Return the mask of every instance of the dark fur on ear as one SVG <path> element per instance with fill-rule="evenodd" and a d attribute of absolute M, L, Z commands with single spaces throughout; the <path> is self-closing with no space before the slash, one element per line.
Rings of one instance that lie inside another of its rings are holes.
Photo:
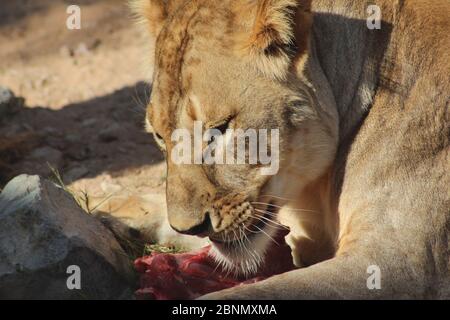
<path fill-rule="evenodd" d="M 250 57 L 250 61 L 255 61 L 258 67 L 266 76 L 282 80 L 286 78 L 289 68 L 292 63 L 294 57 L 304 52 L 307 46 L 309 33 L 312 21 L 310 6 L 311 0 L 258 0 L 247 2 L 247 5 L 254 3 L 257 8 L 253 10 L 253 14 L 256 14 L 250 36 L 246 36 L 243 43 L 243 48 Z"/>

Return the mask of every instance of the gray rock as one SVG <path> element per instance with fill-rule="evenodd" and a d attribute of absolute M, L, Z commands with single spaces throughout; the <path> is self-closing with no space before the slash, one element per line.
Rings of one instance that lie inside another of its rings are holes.
<path fill-rule="evenodd" d="M 55 166 L 59 166 L 61 164 L 63 156 L 61 152 L 60 151 L 50 147 L 46 146 L 40 148 L 33 151 L 30 156 L 31 159 L 45 162 L 49 162 L 51 164 Z"/>
<path fill-rule="evenodd" d="M 94 118 L 89 118 L 87 119 L 82 121 L 81 124 L 82 127 L 93 127 L 98 124 L 98 119 Z"/>
<path fill-rule="evenodd" d="M 69 134 L 65 136 L 65 140 L 70 143 L 79 143 L 82 139 L 82 137 L 80 135 L 76 134 Z"/>
<path fill-rule="evenodd" d="M 4 87 L 0 87 L 0 103 L 5 104 L 9 103 L 9 102 L 15 98 L 15 97 L 12 91 Z"/>
<path fill-rule="evenodd" d="M 79 166 L 81 167 L 75 167 L 64 173 L 64 180 L 67 182 L 65 183 L 70 183 L 75 181 L 86 176 L 89 172 L 89 169 L 84 166 Z"/>
<path fill-rule="evenodd" d="M 21 98 L 15 97 L 14 93 L 10 90 L 7 88 L 0 86 L 0 120 L 4 117 L 8 115 L 11 115 L 19 111 L 22 106 L 23 108 L 24 100 L 25 99 Z"/>
<path fill-rule="evenodd" d="M 69 148 L 65 153 L 66 156 L 72 160 L 78 161 L 82 161 L 86 160 L 90 157 L 92 152 L 90 146 L 81 144 L 74 144 L 69 146 Z"/>
<path fill-rule="evenodd" d="M 23 172 L 40 175 L 46 177 L 50 177 L 53 173 L 51 168 L 59 169 L 63 166 L 64 162 L 64 157 L 62 152 L 58 150 L 48 146 L 44 146 L 34 150 L 27 158 L 22 168 Z"/>
<path fill-rule="evenodd" d="M 99 137 L 100 141 L 107 143 L 115 141 L 119 139 L 122 133 L 122 129 L 117 123 L 113 123 L 106 128 L 100 131 L 99 133 Z"/>
<path fill-rule="evenodd" d="M 109 299 L 130 298 L 132 294 L 133 270 L 129 259 L 112 234 L 100 221 L 82 211 L 70 195 L 54 184 L 37 176 L 20 175 L 10 182 L 0 195 L 0 299 Z M 70 276 L 67 272 L 70 266 L 76 266 L 80 268 L 81 289 L 68 289 L 67 282 L 72 283 Z"/>

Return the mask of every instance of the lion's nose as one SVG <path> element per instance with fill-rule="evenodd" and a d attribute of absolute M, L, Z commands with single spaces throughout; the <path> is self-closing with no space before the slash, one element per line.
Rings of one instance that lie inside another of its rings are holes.
<path fill-rule="evenodd" d="M 173 229 L 178 232 L 182 234 L 191 235 L 195 235 L 201 237 L 206 237 L 209 235 L 208 232 L 210 230 L 211 224 L 209 213 L 207 212 L 204 219 L 201 223 L 194 226 L 190 228 L 185 230 L 181 230 L 172 226 Z"/>

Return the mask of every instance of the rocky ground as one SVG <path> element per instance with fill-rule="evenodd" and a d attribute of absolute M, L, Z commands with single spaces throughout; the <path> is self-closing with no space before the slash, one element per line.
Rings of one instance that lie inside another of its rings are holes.
<path fill-rule="evenodd" d="M 47 177 L 50 173 L 46 161 L 59 170 L 68 184 L 76 188 L 85 187 L 90 194 L 104 191 L 98 186 L 108 184 L 125 186 L 131 191 L 151 188 L 153 192 L 164 184 L 164 166 L 161 155 L 150 137 L 143 130 L 144 107 L 149 96 L 150 86 L 143 83 L 144 38 L 133 26 L 125 1 L 108 0 L 98 1 L 81 1 L 82 30 L 68 30 L 65 25 L 67 1 L 51 0 L 27 1 L 26 0 L 2 2 L 0 14 L 0 86 L 9 88 L 16 96 L 26 99 L 23 107 L 5 112 L 1 117 L 0 134 L 3 150 L 6 144 L 14 144 L 8 149 L 17 150 L 15 156 L 2 151 L 2 167 L 0 184 L 4 185 L 10 178 L 19 173 L 41 174 Z M 150 174 L 141 177 L 144 171 Z"/>
<path fill-rule="evenodd" d="M 115 239 L 114 234 L 97 219 L 90 215 L 77 205 L 72 196 L 56 184 L 36 176 L 20 175 L 8 184 L 0 195 L 0 299 L 132 299 L 136 284 L 131 258 L 119 241 Z"/>
<path fill-rule="evenodd" d="M 7 182 L 19 174 L 37 175 L 55 180 L 59 174 L 65 187 L 88 213 L 99 217 L 116 232 L 137 234 L 141 242 L 152 242 L 189 247 L 196 247 L 200 245 L 199 241 L 177 236 L 170 229 L 165 219 L 165 162 L 152 137 L 144 132 L 143 126 L 145 106 L 150 94 L 150 85 L 145 82 L 152 68 L 145 68 L 146 52 L 146 37 L 135 28 L 125 0 L 86 0 L 72 1 L 81 7 L 81 30 L 67 30 L 66 23 L 68 2 L 63 0 L 16 0 L 0 2 L 0 189 L 4 188 Z"/>

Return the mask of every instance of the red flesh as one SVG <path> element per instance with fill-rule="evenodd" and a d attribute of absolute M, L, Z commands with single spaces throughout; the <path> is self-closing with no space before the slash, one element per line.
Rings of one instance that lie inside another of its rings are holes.
<path fill-rule="evenodd" d="M 140 299 L 170 300 L 175 299 L 194 299 L 205 294 L 233 287 L 257 282 L 265 279 L 270 276 L 288 271 L 293 269 L 292 261 L 289 248 L 284 244 L 277 246 L 273 246 L 266 255 L 267 262 L 259 273 L 251 278 L 245 279 L 236 279 L 230 275 L 226 275 L 223 271 L 219 269 L 213 259 L 208 254 L 211 247 L 206 247 L 197 252 L 192 253 L 174 254 L 168 254 L 154 253 L 149 256 L 135 260 L 135 266 L 140 275 L 140 289 L 136 292 L 136 296 Z M 271 263 L 267 263 L 270 259 Z"/>

